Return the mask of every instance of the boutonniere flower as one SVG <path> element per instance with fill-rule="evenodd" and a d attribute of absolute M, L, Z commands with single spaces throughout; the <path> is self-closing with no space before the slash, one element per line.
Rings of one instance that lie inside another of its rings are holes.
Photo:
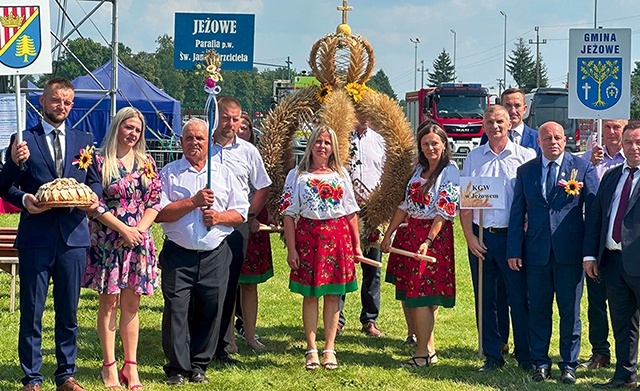
<path fill-rule="evenodd" d="M 80 149 L 79 153 L 76 157 L 72 162 L 73 165 L 77 165 L 79 169 L 83 170 L 87 170 L 87 168 L 91 165 L 93 160 L 94 146 L 88 145 L 84 148 Z"/>
<path fill-rule="evenodd" d="M 577 181 L 577 177 L 578 171 L 577 169 L 572 169 L 569 181 L 563 179 L 558 182 L 559 185 L 564 188 L 565 192 L 570 196 L 579 196 L 580 190 L 583 186 L 583 182 Z"/>
<path fill-rule="evenodd" d="M 153 179 L 157 174 L 155 170 L 151 161 L 147 161 L 144 165 L 143 170 L 142 168 L 143 174 L 143 175 L 147 177 L 149 179 Z"/>

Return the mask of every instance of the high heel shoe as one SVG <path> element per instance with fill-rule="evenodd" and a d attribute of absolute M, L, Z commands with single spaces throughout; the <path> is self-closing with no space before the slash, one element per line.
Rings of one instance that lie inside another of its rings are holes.
<path fill-rule="evenodd" d="M 105 378 L 101 370 L 101 376 L 106 388 L 112 390 L 118 389 L 122 389 L 122 386 L 119 384 L 108 386 L 106 385 Z M 114 366 L 117 362 L 117 360 L 113 360 L 115 361 L 108 363 L 104 363 L 103 361 L 102 368 L 103 369 L 108 368 Z"/>
<path fill-rule="evenodd" d="M 137 362 L 125 359 L 122 367 L 119 372 L 120 376 L 120 381 L 131 390 L 140 390 L 144 389 L 142 384 L 138 384 L 130 386 L 129 385 L 129 380 L 124 374 L 124 369 L 126 365 L 136 365 L 137 367 Z"/>

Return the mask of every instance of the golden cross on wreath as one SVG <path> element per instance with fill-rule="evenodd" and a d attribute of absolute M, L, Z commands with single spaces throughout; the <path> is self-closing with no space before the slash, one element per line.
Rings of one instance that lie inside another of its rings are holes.
<path fill-rule="evenodd" d="M 337 9 L 338 10 L 342 12 L 342 24 L 346 24 L 347 22 L 347 12 L 352 11 L 353 9 L 353 7 L 348 6 L 348 0 L 343 0 L 343 4 L 342 6 L 338 6 Z"/>

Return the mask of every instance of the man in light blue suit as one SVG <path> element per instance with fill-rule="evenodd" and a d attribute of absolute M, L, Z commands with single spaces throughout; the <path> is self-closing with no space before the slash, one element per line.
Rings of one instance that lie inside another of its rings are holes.
<path fill-rule="evenodd" d="M 539 130 L 538 141 L 543 154 L 518 168 L 509 223 L 507 257 L 511 268 L 516 270 L 526 264 L 528 290 L 530 302 L 530 326 L 531 360 L 536 368 L 532 378 L 539 383 L 550 378 L 551 361 L 548 354 L 552 327 L 553 297 L 555 293 L 560 320 L 560 352 L 561 360 L 558 364 L 562 372 L 560 381 L 565 384 L 574 384 L 576 380 L 575 371 L 578 365 L 581 327 L 580 314 L 580 303 L 583 287 L 582 253 L 579 249 L 584 235 L 583 207 L 589 208 L 597 190 L 598 182 L 593 165 L 564 151 L 566 140 L 564 130 L 560 124 L 547 121 Z"/>

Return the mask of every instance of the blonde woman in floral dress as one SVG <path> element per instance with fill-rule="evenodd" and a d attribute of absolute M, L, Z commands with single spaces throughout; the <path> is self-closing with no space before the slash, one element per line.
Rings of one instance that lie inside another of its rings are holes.
<path fill-rule="evenodd" d="M 133 390 L 142 388 L 137 371 L 137 349 L 139 328 L 138 311 L 141 295 L 152 295 L 157 286 L 157 271 L 156 250 L 149 230 L 159 210 L 160 193 L 161 187 L 154 160 L 145 153 L 145 119 L 137 109 L 129 107 L 120 110 L 113 119 L 94 163 L 101 174 L 103 195 L 100 201 L 99 215 L 90 221 L 91 244 L 82 286 L 96 290 L 99 294 L 97 328 L 103 355 L 102 378 L 106 388 L 121 389 L 121 382 Z M 118 377 L 115 353 L 116 320 L 119 307 L 120 311 L 119 329 L 124 351 L 124 362 Z"/>
<path fill-rule="evenodd" d="M 429 365 L 435 357 L 435 351 L 428 352 L 428 341 L 434 329 L 435 313 L 439 306 L 450 308 L 455 305 L 455 265 L 452 221 L 458 212 L 460 172 L 451 159 L 451 153 L 445 132 L 437 124 L 423 123 L 418 130 L 418 167 L 409 182 L 404 199 L 394 214 L 381 245 L 382 252 L 390 252 L 392 234 L 408 216 L 408 225 L 406 229 L 397 231 L 393 244 L 396 248 L 436 257 L 436 263 L 430 263 L 413 258 L 394 254 L 389 255 L 387 273 L 395 279 L 396 298 L 403 301 L 406 307 L 411 310 L 417 339 L 416 354 L 404 365 L 412 367 L 417 366 L 421 367 Z"/>
<path fill-rule="evenodd" d="M 357 216 L 359 209 L 353 191 L 349 173 L 342 167 L 335 132 L 327 126 L 321 126 L 310 135 L 305 153 L 299 166 L 290 171 L 286 179 L 279 211 L 284 215 L 284 235 L 288 253 L 287 262 L 291 269 L 289 288 L 293 292 L 303 294 L 303 322 L 307 343 L 306 358 L 306 370 L 314 370 L 320 366 L 316 341 L 318 317 L 319 298 L 324 297 L 323 315 L 325 347 L 323 353 L 322 366 L 329 371 L 338 367 L 334 345 L 339 317 L 339 296 L 357 290 L 355 267 L 355 257 L 361 256 Z"/>

